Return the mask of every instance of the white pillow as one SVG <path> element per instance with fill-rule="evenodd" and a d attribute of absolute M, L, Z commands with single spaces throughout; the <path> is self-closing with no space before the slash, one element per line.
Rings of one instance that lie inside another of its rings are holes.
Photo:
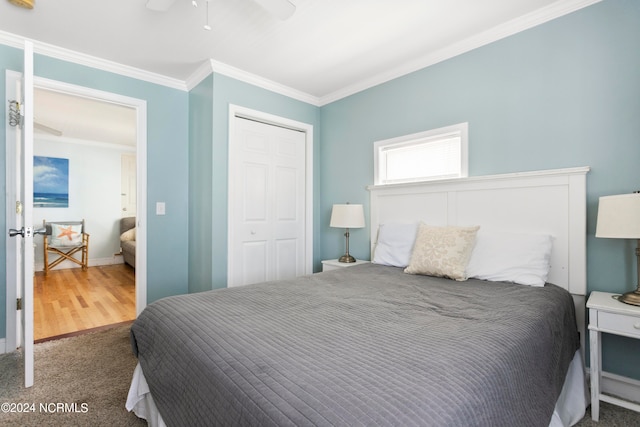
<path fill-rule="evenodd" d="M 491 232 L 483 230 L 477 234 L 476 244 L 471 256 L 466 272 L 468 277 L 492 281 L 504 281 L 533 286 L 545 286 L 550 266 L 550 261 L 553 242 L 552 236 L 545 234 L 532 234 L 501 232 Z"/>
<path fill-rule="evenodd" d="M 409 264 L 413 247 L 415 242 L 418 223 L 386 223 L 379 226 L 377 243 L 375 249 L 373 263 L 390 266 L 401 267 L 405 267 Z"/>
<path fill-rule="evenodd" d="M 405 269 L 405 273 L 444 277 L 461 281 L 468 280 L 465 272 L 474 244 L 478 226 L 470 227 L 447 226 L 441 227 L 429 226 L 421 223 L 419 227 L 409 266 Z"/>

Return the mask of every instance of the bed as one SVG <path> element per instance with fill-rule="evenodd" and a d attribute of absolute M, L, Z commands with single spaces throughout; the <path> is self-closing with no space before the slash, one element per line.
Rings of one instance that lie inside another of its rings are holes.
<path fill-rule="evenodd" d="M 434 183 L 370 188 L 372 263 L 281 281 L 166 298 L 149 305 L 132 325 L 132 344 L 138 360 L 126 406 L 154 425 L 463 425 L 493 426 L 532 425 L 570 425 L 583 417 L 587 400 L 580 338 L 586 282 L 585 271 L 585 189 L 588 167 L 495 176 Z M 479 247 L 504 233 L 517 237 L 521 247 L 524 236 L 547 236 L 553 244 L 546 254 L 547 267 L 542 285 L 496 280 L 500 275 L 482 268 L 493 263 Z M 462 274 L 475 264 L 483 279 L 425 274 L 416 254 L 425 234 L 447 232 L 474 234 Z M 411 253 L 400 256 L 408 266 L 402 266 L 397 253 L 387 247 L 398 243 L 385 237 L 385 232 L 415 225 Z"/>

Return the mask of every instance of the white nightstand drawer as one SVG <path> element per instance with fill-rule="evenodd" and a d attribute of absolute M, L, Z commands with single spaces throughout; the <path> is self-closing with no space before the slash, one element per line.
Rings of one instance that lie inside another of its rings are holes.
<path fill-rule="evenodd" d="M 640 317 L 629 316 L 601 311 L 598 311 L 598 328 L 602 330 L 617 331 L 622 334 L 629 335 L 640 338 Z"/>

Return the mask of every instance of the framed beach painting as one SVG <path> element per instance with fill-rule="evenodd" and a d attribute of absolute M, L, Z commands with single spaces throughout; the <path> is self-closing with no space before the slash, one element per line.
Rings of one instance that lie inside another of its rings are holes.
<path fill-rule="evenodd" d="M 33 206 L 44 208 L 65 208 L 69 207 L 69 159 L 39 156 L 34 156 L 34 162 L 33 169 L 34 175 L 33 186 L 34 190 L 33 199 Z"/>

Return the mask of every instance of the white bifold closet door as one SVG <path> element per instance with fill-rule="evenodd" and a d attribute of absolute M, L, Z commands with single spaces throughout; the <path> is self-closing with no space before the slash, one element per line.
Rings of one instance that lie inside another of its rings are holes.
<path fill-rule="evenodd" d="M 305 273 L 305 200 L 306 194 L 305 175 L 305 133 L 299 131 L 238 117 L 234 117 L 235 132 L 229 147 L 229 238 L 228 286 L 238 286 L 272 280 L 292 278 Z"/>

